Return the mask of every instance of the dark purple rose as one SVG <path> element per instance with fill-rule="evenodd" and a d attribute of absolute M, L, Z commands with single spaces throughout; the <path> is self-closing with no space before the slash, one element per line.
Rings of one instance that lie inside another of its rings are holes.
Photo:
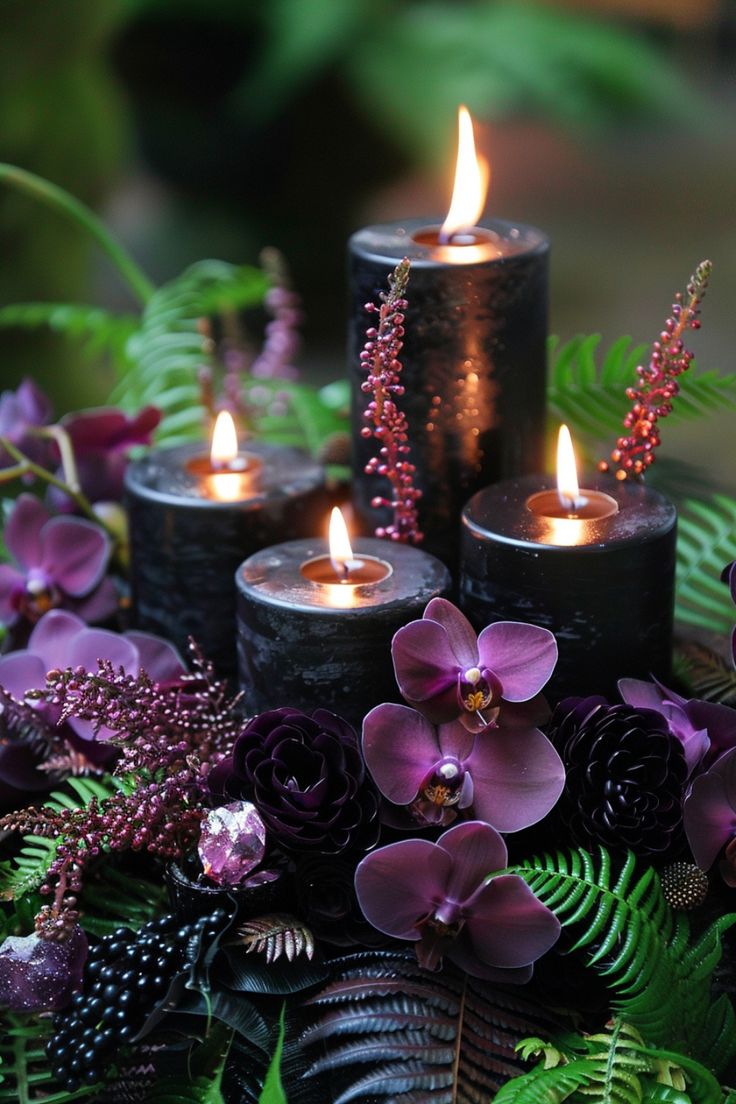
<path fill-rule="evenodd" d="M 630 848 L 635 854 L 645 856 L 663 853 L 677 840 L 681 829 L 687 769 L 682 743 L 670 731 L 662 713 L 625 704 L 612 706 L 602 697 L 592 696 L 584 699 L 568 698 L 559 703 L 553 714 L 549 730 L 550 737 L 559 751 L 567 773 L 564 791 L 558 810 L 575 843 L 589 849 L 597 843 L 616 850 Z"/>
<path fill-rule="evenodd" d="M 366 764 L 381 793 L 394 805 L 410 806 L 416 823 L 446 825 L 453 821 L 459 811 L 476 820 L 483 820 L 503 832 L 516 832 L 544 818 L 561 794 L 565 778 L 563 764 L 548 739 L 538 729 L 490 726 L 475 734 L 457 721 L 435 727 L 418 712 L 403 705 L 382 704 L 369 711 L 363 725 L 363 750 Z"/>
<path fill-rule="evenodd" d="M 236 741 L 232 758 L 217 766 L 210 777 L 213 789 L 219 786 L 231 797 L 252 800 L 270 831 L 281 846 L 294 850 L 310 849 L 327 853 L 337 853 L 351 846 L 365 850 L 375 844 L 379 829 L 377 796 L 367 778 L 356 734 L 348 723 L 328 711 L 319 709 L 309 716 L 294 708 L 282 708 L 263 713 L 249 723 Z"/>
<path fill-rule="evenodd" d="M 380 931 L 395 938 L 414 941 L 419 964 L 428 969 L 437 969 L 445 956 L 475 977 L 523 983 L 531 976 L 533 962 L 548 950 L 558 938 L 560 926 L 555 916 L 537 899 L 522 879 L 514 874 L 487 878 L 507 865 L 507 852 L 501 836 L 487 824 L 471 821 L 454 826 L 434 843 L 420 838 L 393 843 L 367 855 L 357 867 L 355 884 L 358 900 L 367 919 Z"/>
<path fill-rule="evenodd" d="M 103 620 L 116 610 L 117 600 L 114 588 L 105 575 L 111 551 L 111 541 L 99 526 L 80 518 L 50 517 L 42 503 L 31 494 L 20 494 L 4 528 L 5 543 L 16 564 L 0 564 L 0 622 L 10 626 L 23 617 L 34 623 L 49 609 L 60 607 L 73 608 L 86 620 Z"/>
<path fill-rule="evenodd" d="M 351 854 L 332 855 L 310 854 L 304 853 L 297 858 L 295 873 L 296 912 L 320 941 L 342 947 L 384 945 L 389 941 L 365 919 L 358 904 L 354 885 L 356 860 Z"/>
<path fill-rule="evenodd" d="M 398 630 L 392 641 L 392 654 L 396 678 L 403 697 L 433 723 L 440 724 L 458 720 L 471 731 L 479 731 L 498 718 L 499 710 L 514 712 L 519 722 L 524 718 L 531 728 L 546 719 L 548 711 L 538 695 L 553 671 L 557 658 L 557 646 L 553 634 L 544 628 L 515 622 L 498 622 L 487 627 L 478 636 L 464 615 L 446 599 L 437 598 L 430 601 L 421 620 L 414 621 Z"/>
<path fill-rule="evenodd" d="M 161 421 L 161 413 L 156 407 L 146 406 L 133 417 L 114 407 L 90 409 L 68 414 L 59 422 L 71 439 L 81 486 L 84 493 L 91 502 L 117 501 L 122 497 L 124 476 L 130 450 L 134 446 L 151 444 L 153 432 Z M 60 509 L 68 509 L 74 504 L 60 492 L 54 492 L 52 499 Z"/>
<path fill-rule="evenodd" d="M 74 991 L 80 987 L 88 946 L 86 936 L 80 927 L 76 926 L 65 941 L 45 940 L 34 933 L 27 936 L 8 936 L 0 946 L 0 1005 L 14 1012 L 56 1011 L 64 1007 L 69 1001 Z"/>
<path fill-rule="evenodd" d="M 0 393 L 0 436 L 6 438 L 35 462 L 42 463 L 47 459 L 49 452 L 48 442 L 31 435 L 30 430 L 49 424 L 52 412 L 50 401 L 29 377 L 21 382 L 16 391 L 7 390 Z M 0 468 L 12 465 L 16 462 L 4 449 L 0 448 Z"/>
<path fill-rule="evenodd" d="M 722 754 L 736 745 L 736 710 L 721 704 L 684 698 L 655 681 L 649 682 L 633 679 L 622 679 L 619 683 L 619 690 L 624 701 L 633 707 L 655 710 L 663 716 L 671 733 L 677 737 L 682 744 L 690 774 L 706 769 Z"/>

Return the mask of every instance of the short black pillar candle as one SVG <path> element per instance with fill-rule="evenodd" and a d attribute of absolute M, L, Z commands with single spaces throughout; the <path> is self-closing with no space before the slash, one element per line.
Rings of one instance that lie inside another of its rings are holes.
<path fill-rule="evenodd" d="M 205 446 L 193 444 L 155 450 L 129 466 L 126 475 L 126 499 L 130 528 L 133 613 L 137 627 L 161 634 L 184 650 L 191 635 L 222 676 L 232 676 L 236 673 L 235 570 L 247 555 L 284 537 L 298 537 L 314 531 L 325 513 L 323 468 L 300 450 L 255 443 L 249 444 L 247 454 L 254 472 L 252 480 L 243 474 L 242 494 L 234 500 L 221 500 L 212 496 L 211 481 L 239 479 L 242 473 L 203 474 L 208 465 Z"/>
<path fill-rule="evenodd" d="M 602 694 L 615 697 L 617 680 L 623 677 L 670 677 L 674 591 L 676 508 L 658 492 L 635 482 L 591 484 L 617 503 L 617 513 L 594 519 L 539 516 L 527 504 L 535 493 L 549 489 L 550 499 L 557 498 L 550 479 L 536 476 L 498 483 L 474 495 L 463 512 L 460 591 L 462 608 L 478 629 L 498 620 L 523 621 L 546 627 L 557 636 L 559 664 L 545 693 L 552 702 L 568 695 Z"/>
<path fill-rule="evenodd" d="M 352 375 L 354 502 L 361 522 L 369 532 L 379 522 L 370 500 L 381 491 L 381 481 L 363 471 L 376 443 L 362 438 L 363 413 L 370 398 L 359 389 L 367 374 L 359 358 L 367 330 L 375 320 L 364 308 L 386 288 L 388 274 L 405 255 L 411 262 L 404 344 L 401 357 L 404 393 L 398 401 L 407 417 L 412 460 L 417 469 L 415 483 L 424 494 L 419 504 L 420 527 L 426 536 L 424 547 L 452 566 L 456 565 L 461 508 L 472 494 L 494 480 L 540 470 L 544 435 L 547 314 L 548 239 L 536 228 L 499 220 L 488 221 L 461 238 L 466 244 L 438 245 L 438 227 L 428 227 L 422 219 L 367 227 L 349 240 L 351 302 L 349 357 Z"/>
<path fill-rule="evenodd" d="M 359 728 L 365 714 L 379 702 L 400 700 L 393 672 L 390 647 L 394 633 L 411 620 L 420 618 L 428 601 L 449 591 L 450 577 L 442 562 L 418 549 L 366 537 L 358 541 L 354 556 L 371 570 L 364 576 L 374 581 L 357 585 L 322 582 L 331 578 L 326 542 L 318 540 L 293 541 L 257 552 L 244 563 L 235 576 L 238 592 L 238 656 L 240 679 L 247 710 L 254 712 L 288 705 L 308 711 L 322 706 L 344 717 Z"/>

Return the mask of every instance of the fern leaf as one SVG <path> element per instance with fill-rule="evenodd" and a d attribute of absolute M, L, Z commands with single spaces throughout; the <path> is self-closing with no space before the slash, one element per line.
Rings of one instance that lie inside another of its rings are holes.
<path fill-rule="evenodd" d="M 680 509 L 677 546 L 676 618 L 681 622 L 723 634 L 730 633 L 735 617 L 729 589 L 720 579 L 722 568 L 736 558 L 736 499 L 716 493 L 709 501 L 686 499 Z"/>
<path fill-rule="evenodd" d="M 81 350 L 88 357 L 110 356 L 119 371 L 123 371 L 129 364 L 125 352 L 127 341 L 138 325 L 135 316 L 117 315 L 99 308 L 80 304 L 46 303 L 18 303 L 0 307 L 0 328 L 48 329 L 78 343 Z"/>
<path fill-rule="evenodd" d="M 331 1072 L 334 1080 L 334 1100 L 344 1104 L 363 1095 L 397 1104 L 471 1104 L 486 1099 L 520 1069 L 514 1047 L 524 1030 L 549 1016 L 522 994 L 492 987 L 448 966 L 436 974 L 422 970 L 411 952 L 375 951 L 345 956 L 332 962 L 332 981 L 304 1005 L 315 1010 L 315 1021 L 302 1033 L 302 1044 L 310 1051 L 319 1044 L 324 1048 L 313 1059 L 307 1077 Z"/>
<path fill-rule="evenodd" d="M 691 943 L 685 913 L 674 915 L 663 896 L 657 875 L 649 865 L 639 875 L 634 857 L 630 853 L 614 882 L 609 856 L 602 847 L 598 860 L 583 850 L 526 860 L 513 868 L 527 883 L 538 898 L 554 912 L 563 926 L 570 927 L 576 939 L 572 950 L 586 949 L 588 964 L 598 970 L 612 991 L 612 1009 L 655 1044 L 672 1045 L 707 1062 L 713 1068 L 721 1071 L 736 1054 L 736 1018 L 729 999 L 711 1002 L 710 989 L 712 971 L 721 957 L 721 934 L 736 921 L 736 915 L 721 917 Z"/>
<path fill-rule="evenodd" d="M 695 642 L 689 641 L 678 645 L 676 652 L 678 666 L 677 673 L 681 681 L 687 684 L 691 696 L 732 707 L 736 707 L 736 670 L 731 662 L 709 648 Z M 736 621 L 736 608 L 733 615 Z"/>
<path fill-rule="evenodd" d="M 99 1091 L 100 1085 L 88 1085 L 71 1093 L 59 1088 L 48 1062 L 45 1050 L 52 1031 L 51 1018 L 41 1019 L 4 1012 L 0 1015 L 0 1067 L 2 1074 L 0 1085 L 0 1104 L 69 1104 Z"/>
<path fill-rule="evenodd" d="M 621 432 L 627 403 L 624 390 L 636 382 L 636 367 L 643 362 L 647 349 L 646 345 L 633 345 L 630 338 L 623 337 L 614 342 L 603 356 L 599 355 L 600 335 L 579 335 L 561 346 L 557 338 L 550 339 L 549 352 L 551 365 L 548 382 L 548 404 L 553 417 L 570 425 L 575 433 L 596 442 Z M 674 402 L 670 420 L 692 420 L 723 409 L 736 409 L 736 374 L 722 375 L 713 370 L 698 370 L 694 363 L 678 381 L 681 390 Z"/>
<path fill-rule="evenodd" d="M 237 934 L 240 941 L 246 946 L 248 953 L 256 952 L 265 955 L 267 963 L 271 964 L 284 954 L 289 962 L 299 955 L 304 953 L 311 961 L 315 950 L 314 938 L 310 930 L 293 916 L 286 914 L 271 914 L 250 919 L 240 927 Z"/>

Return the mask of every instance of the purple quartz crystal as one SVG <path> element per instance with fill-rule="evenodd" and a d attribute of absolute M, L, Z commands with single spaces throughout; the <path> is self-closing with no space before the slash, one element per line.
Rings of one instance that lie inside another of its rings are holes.
<path fill-rule="evenodd" d="M 255 806 L 251 802 L 239 801 L 213 809 L 202 824 L 198 850 L 205 874 L 218 885 L 233 886 L 241 885 L 265 856 L 266 828 Z"/>
<path fill-rule="evenodd" d="M 64 1007 L 80 984 L 88 947 L 86 936 L 80 927 L 76 926 L 65 941 L 53 941 L 42 939 L 35 933 L 25 936 L 8 936 L 0 946 L 0 1005 L 15 1012 L 55 1011 Z"/>

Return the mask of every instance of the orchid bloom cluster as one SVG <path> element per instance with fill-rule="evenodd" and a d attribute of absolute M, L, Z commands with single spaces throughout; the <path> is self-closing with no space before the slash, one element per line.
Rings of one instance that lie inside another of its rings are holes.
<path fill-rule="evenodd" d="M 540 692 L 556 665 L 557 647 L 550 631 L 521 623 L 499 622 L 477 634 L 460 610 L 440 597 L 429 602 L 422 619 L 399 629 L 393 640 L 392 653 L 397 682 L 409 705 L 383 704 L 373 709 L 363 721 L 363 751 L 366 764 L 384 799 L 382 818 L 387 825 L 412 830 L 452 825 L 435 843 L 421 838 L 398 841 L 368 855 L 356 870 L 356 891 L 365 916 L 383 933 L 415 942 L 419 963 L 436 969 L 445 955 L 475 976 L 513 981 L 528 980 L 532 963 L 556 941 L 560 925 L 518 876 L 502 873 L 508 858 L 500 832 L 516 832 L 542 819 L 554 806 L 565 782 L 561 758 L 537 726 L 548 714 Z"/>
<path fill-rule="evenodd" d="M 658 421 L 671 413 L 673 400 L 679 392 L 678 378 L 689 368 L 694 354 L 684 346 L 683 337 L 687 329 L 698 330 L 700 305 L 705 294 L 712 266 L 710 261 L 702 261 L 688 283 L 685 298 L 679 292 L 658 341 L 653 342 L 649 365 L 637 367 L 638 385 L 627 389 L 626 396 L 633 404 L 624 420 L 625 434 L 619 437 L 610 458 L 616 466 L 616 477 L 620 480 L 643 475 L 655 459 L 655 450 L 661 443 Z M 608 463 L 604 460 L 599 466 L 603 471 L 608 471 Z"/>
<path fill-rule="evenodd" d="M 367 341 L 360 355 L 361 362 L 368 368 L 368 375 L 360 389 L 371 398 L 364 414 L 365 425 L 360 432 L 364 438 L 375 438 L 379 445 L 378 455 L 369 460 L 365 468 L 366 473 L 383 477 L 390 485 L 390 497 L 378 495 L 371 500 L 374 508 L 387 507 L 393 511 L 393 520 L 388 526 L 376 528 L 376 535 L 397 541 L 418 543 L 422 538 L 418 523 L 417 503 L 422 494 L 414 485 L 415 466 L 409 461 L 408 427 L 406 419 L 397 402 L 404 393 L 399 356 L 402 348 L 404 313 L 408 304 L 404 296 L 409 278 L 410 263 L 405 257 L 389 278 L 389 292 L 380 294 L 381 306 L 367 302 L 365 310 L 378 315 L 377 324 L 366 331 Z"/>
<path fill-rule="evenodd" d="M 0 397 L 0 482 L 35 481 L 47 490 L 47 503 L 24 491 L 11 508 L 3 533 L 10 563 L 0 565 L 0 624 L 18 631 L 19 638 L 50 609 L 61 608 L 73 611 L 91 623 L 105 621 L 115 613 L 119 603 L 118 592 L 108 573 L 114 560 L 122 555 L 124 520 L 118 503 L 122 496 L 124 471 L 131 447 L 149 443 L 161 416 L 155 407 L 146 407 L 134 418 L 112 407 L 67 414 L 58 424 L 51 424 L 51 404 L 30 380 L 23 381 L 16 392 L 6 391 Z"/>

